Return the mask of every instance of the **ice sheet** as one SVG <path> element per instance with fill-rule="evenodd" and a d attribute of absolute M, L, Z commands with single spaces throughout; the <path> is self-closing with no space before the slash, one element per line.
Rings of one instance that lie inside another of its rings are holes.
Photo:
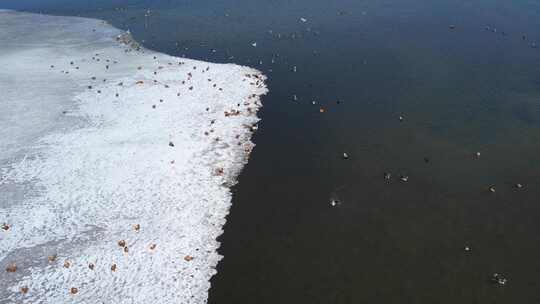
<path fill-rule="evenodd" d="M 216 239 L 221 233 L 231 202 L 230 188 L 253 148 L 250 138 L 256 124 L 261 95 L 266 93 L 263 75 L 251 68 L 228 64 L 216 64 L 178 58 L 138 48 L 128 35 L 99 20 L 71 17 L 57 17 L 6 11 L 0 12 L 0 224 L 6 223 L 9 229 L 0 231 L 0 302 L 51 303 L 206 303 L 210 279 L 220 258 Z M 11 264 L 17 264 L 16 272 L 5 271 Z"/>

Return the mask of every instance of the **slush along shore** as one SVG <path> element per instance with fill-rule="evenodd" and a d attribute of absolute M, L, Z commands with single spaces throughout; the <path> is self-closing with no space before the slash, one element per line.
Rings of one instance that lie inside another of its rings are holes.
<path fill-rule="evenodd" d="M 257 112 L 261 105 L 260 97 L 266 93 L 265 76 L 255 69 L 231 64 L 216 64 L 173 57 L 142 48 L 126 33 L 98 20 L 74 17 L 62 17 L 5 11 L 0 11 L 0 157 L 0 303 L 206 303 L 211 277 L 219 260 L 217 238 L 221 233 L 231 202 L 230 190 L 254 146 L 250 139 L 258 121 Z"/>

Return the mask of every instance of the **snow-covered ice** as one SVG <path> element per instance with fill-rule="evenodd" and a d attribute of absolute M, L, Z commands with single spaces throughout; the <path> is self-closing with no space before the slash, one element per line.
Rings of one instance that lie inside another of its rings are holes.
<path fill-rule="evenodd" d="M 216 64 L 173 57 L 141 48 L 125 33 L 99 20 L 71 17 L 60 17 L 5 11 L 0 12 L 0 225 L 5 224 L 0 231 L 0 303 L 206 303 L 210 279 L 220 258 L 216 239 L 221 233 L 231 202 L 230 188 L 246 161 L 253 146 L 249 138 L 256 127 L 260 96 L 266 93 L 265 77 L 255 69 L 229 64 Z"/>

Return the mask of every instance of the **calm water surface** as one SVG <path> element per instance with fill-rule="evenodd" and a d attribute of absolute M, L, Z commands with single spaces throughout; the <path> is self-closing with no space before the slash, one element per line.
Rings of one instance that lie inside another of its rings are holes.
<path fill-rule="evenodd" d="M 221 252 L 225 257 L 212 281 L 209 303 L 540 303 L 540 2 L 527 0 L 395 1 L 312 0 L 126 1 L 4 0 L 0 7 L 62 15 L 78 15 L 104 19 L 121 28 L 128 29 L 149 48 L 175 55 L 217 62 L 232 62 L 256 67 L 269 76 L 270 94 L 265 97 L 260 128 L 254 139 L 257 146 L 236 187 L 233 205 L 223 234 Z M 502 273 L 508 280 L 504 287 L 489 282 L 492 273 Z M 383 172 L 392 172 L 391 181 L 383 179 Z M 333 198 L 341 203 L 334 208 L 329 204 Z M 399 181 L 399 175 L 408 175 L 408 182 Z"/>

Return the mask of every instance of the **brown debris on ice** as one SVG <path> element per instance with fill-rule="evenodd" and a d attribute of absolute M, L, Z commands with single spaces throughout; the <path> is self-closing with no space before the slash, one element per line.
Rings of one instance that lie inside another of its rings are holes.
<path fill-rule="evenodd" d="M 10 263 L 12 264 L 8 264 L 7 268 L 6 266 L 6 271 L 9 272 L 13 273 L 17 271 L 17 267 L 15 263 Z"/>
<path fill-rule="evenodd" d="M 234 110 L 229 111 L 225 111 L 225 113 L 224 111 L 225 117 L 236 116 L 240 115 L 241 113 L 240 111 L 236 110 L 232 109 Z"/>

